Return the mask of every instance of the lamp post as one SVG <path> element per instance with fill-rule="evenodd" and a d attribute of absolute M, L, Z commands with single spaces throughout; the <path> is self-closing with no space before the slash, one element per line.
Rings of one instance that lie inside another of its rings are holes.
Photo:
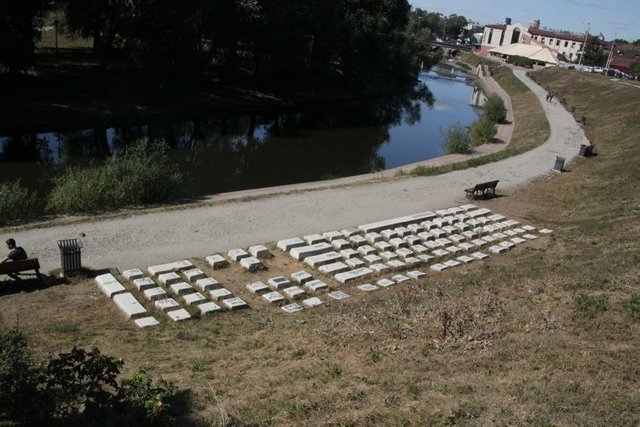
<path fill-rule="evenodd" d="M 586 52 L 586 48 L 588 36 L 590 29 L 590 23 L 587 23 L 587 30 L 585 34 L 585 37 L 584 42 L 582 48 L 582 53 L 580 57 L 579 64 L 580 65 L 582 65 L 584 56 L 585 56 Z"/>
<path fill-rule="evenodd" d="M 610 68 L 610 65 L 612 61 L 612 58 L 615 47 L 615 41 L 617 38 L 617 33 L 615 33 L 614 39 L 610 48 L 610 51 L 607 60 L 605 68 L 608 69 Z"/>

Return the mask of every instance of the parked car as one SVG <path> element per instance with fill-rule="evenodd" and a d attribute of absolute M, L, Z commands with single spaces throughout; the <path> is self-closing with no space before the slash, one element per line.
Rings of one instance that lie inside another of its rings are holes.
<path fill-rule="evenodd" d="M 592 71 L 592 72 L 597 73 L 602 73 L 604 72 L 604 68 L 602 67 L 594 67 Z"/>

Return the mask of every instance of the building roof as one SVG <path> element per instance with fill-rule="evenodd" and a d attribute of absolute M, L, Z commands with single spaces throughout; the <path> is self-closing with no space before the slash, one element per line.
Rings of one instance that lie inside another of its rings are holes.
<path fill-rule="evenodd" d="M 517 43 L 496 48 L 490 50 L 491 53 L 496 53 L 509 56 L 522 56 L 533 60 L 547 63 L 557 65 L 558 63 L 557 59 L 550 49 L 536 45 L 520 44 Z"/>
<path fill-rule="evenodd" d="M 494 29 L 505 30 L 506 28 L 506 24 L 492 24 L 490 25 L 486 25 L 486 27 Z"/>
<path fill-rule="evenodd" d="M 555 31 L 544 30 L 532 27 L 528 27 L 528 32 L 533 36 L 540 36 L 572 41 L 579 42 L 584 42 L 585 34 L 575 34 L 567 32 Z"/>

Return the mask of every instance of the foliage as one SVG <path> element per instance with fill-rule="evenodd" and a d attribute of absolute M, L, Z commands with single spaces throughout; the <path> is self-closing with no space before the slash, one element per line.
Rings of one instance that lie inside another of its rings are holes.
<path fill-rule="evenodd" d="M 531 68 L 533 67 L 534 62 L 532 59 L 521 56 L 515 55 L 511 56 L 508 57 L 507 62 L 516 66 Z"/>
<path fill-rule="evenodd" d="M 640 62 L 635 62 L 630 65 L 630 69 L 633 74 L 637 76 L 640 76 Z"/>
<path fill-rule="evenodd" d="M 596 66 L 604 66 L 607 61 L 607 56 L 602 48 L 602 43 L 599 37 L 594 35 L 592 35 L 587 38 L 587 44 L 586 44 L 584 57 L 582 62 L 587 65 Z"/>
<path fill-rule="evenodd" d="M 177 389 L 174 385 L 161 379 L 158 384 L 154 385 L 152 379 L 144 369 L 140 369 L 134 374 L 132 378 L 123 380 L 118 393 L 118 397 L 121 402 L 127 402 L 127 412 L 133 417 L 149 421 L 156 420 L 170 412 L 171 408 L 171 402 L 177 393 Z"/>
<path fill-rule="evenodd" d="M 497 125 L 486 116 L 484 116 L 479 120 L 472 125 L 469 131 L 469 138 L 473 147 L 478 146 L 490 142 L 497 132 Z"/>
<path fill-rule="evenodd" d="M 35 194 L 31 193 L 25 188 L 20 185 L 20 179 L 12 182 L 0 182 L 0 226 L 5 225 L 12 221 L 30 219 L 37 209 L 37 199 Z"/>
<path fill-rule="evenodd" d="M 468 129 L 458 122 L 456 122 L 449 126 L 449 128 L 445 131 L 441 131 L 443 138 L 443 146 L 445 153 L 449 154 L 462 153 L 469 153 L 471 149 L 468 132 Z"/>
<path fill-rule="evenodd" d="M 51 8 L 50 0 L 0 0 L 0 70 L 14 74 L 25 70 L 34 63 L 35 44 L 40 37 L 40 31 L 45 13 Z"/>
<path fill-rule="evenodd" d="M 607 310 L 609 302 L 609 298 L 607 294 L 597 295 L 591 295 L 580 293 L 574 297 L 575 308 L 578 314 L 588 318 L 592 318 L 599 313 Z"/>
<path fill-rule="evenodd" d="M 506 108 L 504 102 L 501 97 L 495 94 L 493 94 L 488 96 L 484 108 L 486 117 L 490 120 L 495 123 L 502 123 L 506 118 Z"/>
<path fill-rule="evenodd" d="M 633 294 L 627 303 L 627 306 L 629 310 L 632 317 L 638 320 L 640 320 L 640 293 L 635 293 L 637 294 Z"/>
<path fill-rule="evenodd" d="M 128 148 L 119 156 L 109 158 L 104 164 L 87 168 L 69 168 L 59 177 L 54 180 L 54 187 L 49 198 L 49 208 L 58 213 L 89 212 L 117 208 L 139 204 L 160 202 L 169 200 L 182 182 L 182 177 L 171 162 L 167 154 L 165 145 L 149 143 L 145 138 Z"/>

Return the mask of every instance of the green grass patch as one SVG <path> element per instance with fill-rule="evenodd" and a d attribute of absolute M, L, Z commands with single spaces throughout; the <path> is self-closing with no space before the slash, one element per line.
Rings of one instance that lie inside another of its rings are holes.
<path fill-rule="evenodd" d="M 609 298 L 607 294 L 591 295 L 583 293 L 579 293 L 574 298 L 574 303 L 575 309 L 578 315 L 589 318 L 593 318 L 598 314 L 607 310 L 609 305 Z"/>

